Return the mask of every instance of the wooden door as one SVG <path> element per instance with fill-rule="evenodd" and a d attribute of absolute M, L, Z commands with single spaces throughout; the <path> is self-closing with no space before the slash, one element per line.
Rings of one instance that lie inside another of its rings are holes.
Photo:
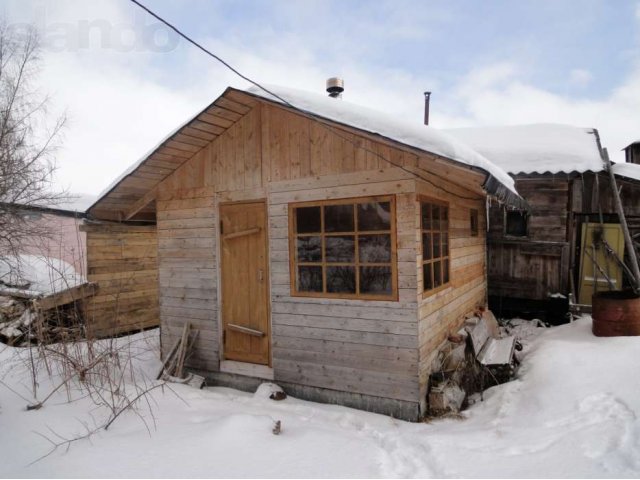
<path fill-rule="evenodd" d="M 225 359 L 265 365 L 269 365 L 270 334 L 268 304 L 268 269 L 266 219 L 266 206 L 264 202 L 220 205 L 221 271 L 223 340 L 223 355 Z"/>
<path fill-rule="evenodd" d="M 581 258 L 579 304 L 591 305 L 593 293 L 610 290 L 622 290 L 622 268 L 612 255 L 606 254 L 600 238 L 604 239 L 619 258 L 624 258 L 624 239 L 621 226 L 616 224 L 583 223 L 582 227 Z"/>

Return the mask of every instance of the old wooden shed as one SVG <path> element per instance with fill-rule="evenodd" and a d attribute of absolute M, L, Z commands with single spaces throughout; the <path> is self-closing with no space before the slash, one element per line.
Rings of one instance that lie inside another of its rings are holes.
<path fill-rule="evenodd" d="M 101 284 L 101 292 L 89 307 L 89 321 L 100 334 L 145 326 L 160 318 L 162 350 L 165 355 L 187 321 L 200 332 L 187 366 L 215 384 L 249 389 L 266 379 L 275 381 L 296 397 L 343 404 L 414 420 L 425 412 L 428 375 L 436 349 L 477 307 L 487 304 L 485 206 L 488 194 L 507 202 L 522 204 L 508 175 L 468 146 L 428 126 L 395 121 L 383 114 L 319 94 L 269 87 L 272 94 L 228 88 L 218 99 L 163 140 L 161 144 L 123 174 L 88 211 L 95 222 L 87 224 L 89 279 Z"/>
<path fill-rule="evenodd" d="M 608 270 L 614 289 L 621 289 L 624 281 L 621 266 L 593 247 L 590 236 L 602 231 L 615 251 L 624 257 L 624 249 L 608 173 L 604 169 L 603 155 L 597 130 L 556 124 L 536 124 L 515 126 L 454 129 L 447 132 L 465 142 L 503 168 L 514 178 L 517 190 L 531 207 L 528 213 L 494 203 L 489 210 L 488 249 L 488 274 L 490 306 L 498 315 L 527 314 L 560 322 L 568 308 L 570 294 L 576 304 L 590 305 L 592 291 L 610 288 L 605 277 Z M 633 178 L 634 164 L 617 164 L 614 168 L 621 190 L 624 208 L 632 233 L 640 233 L 640 182 Z M 630 154 L 632 143 L 626 153 L 628 162 L 634 157 Z"/>

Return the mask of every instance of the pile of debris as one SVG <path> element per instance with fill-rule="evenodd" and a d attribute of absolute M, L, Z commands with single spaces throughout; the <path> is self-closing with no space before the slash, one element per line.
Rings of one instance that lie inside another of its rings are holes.
<path fill-rule="evenodd" d="M 494 315 L 489 310 L 479 310 L 474 317 L 467 319 L 461 330 L 450 336 L 438 353 L 432 364 L 432 373 L 429 380 L 428 404 L 429 416 L 441 416 L 446 414 L 457 413 L 468 406 L 468 398 L 474 394 L 483 392 L 486 388 L 509 381 L 514 375 L 519 362 L 515 354 L 515 350 L 522 350 L 522 346 L 517 337 L 506 334 L 506 329 L 501 329 Z"/>
<path fill-rule="evenodd" d="M 0 262 L 0 341 L 13 345 L 21 345 L 73 340 L 84 336 L 81 300 L 96 293 L 97 285 L 89 282 L 69 263 L 60 259 L 41 255 L 19 254 L 12 257 L 1 257 Z"/>
<path fill-rule="evenodd" d="M 15 346 L 40 343 L 50 343 L 76 339 L 84 337 L 83 318 L 81 309 L 80 300 L 95 294 L 98 288 L 96 284 L 86 282 L 80 285 L 46 295 L 40 292 L 0 285 L 0 342 Z"/>
<path fill-rule="evenodd" d="M 29 331 L 33 321 L 34 313 L 31 305 L 22 299 L 15 298 L 7 296 L 0 296 L 0 338 L 4 343 L 13 344 L 20 339 Z"/>
<path fill-rule="evenodd" d="M 199 389 L 203 387 L 205 382 L 204 377 L 186 371 L 185 366 L 186 362 L 191 354 L 199 333 L 199 329 L 192 332 L 190 322 L 186 322 L 183 327 L 182 335 L 176 339 L 164 360 L 160 370 L 155 378 L 158 380 L 163 379 L 163 380 L 175 383 L 187 384 Z"/>

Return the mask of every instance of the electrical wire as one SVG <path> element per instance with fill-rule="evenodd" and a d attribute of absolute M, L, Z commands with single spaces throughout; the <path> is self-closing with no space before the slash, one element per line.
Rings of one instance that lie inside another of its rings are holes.
<path fill-rule="evenodd" d="M 328 130 L 342 139 L 352 144 L 354 147 L 370 153 L 383 161 L 400 169 L 426 182 L 436 188 L 450 195 L 463 199 L 477 201 L 480 197 L 471 197 L 458 194 L 449 190 L 414 171 L 408 169 L 401 164 L 394 162 L 378 152 L 370 149 L 342 134 L 340 130 L 331 124 L 311 112 L 294 105 L 284 98 L 262 85 L 258 82 L 243 74 L 226 61 L 191 38 L 175 26 L 148 8 L 137 0 L 129 0 L 133 3 L 162 23 L 200 50 L 220 63 L 239 77 L 275 98 L 304 117 L 316 122 Z M 445 180 L 448 179 L 432 173 L 431 174 Z"/>

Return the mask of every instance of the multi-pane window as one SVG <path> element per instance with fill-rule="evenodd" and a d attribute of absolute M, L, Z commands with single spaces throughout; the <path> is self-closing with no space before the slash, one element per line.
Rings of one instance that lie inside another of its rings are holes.
<path fill-rule="evenodd" d="M 422 200 L 421 205 L 422 256 L 423 270 L 423 283 L 425 292 L 436 289 L 448 283 L 450 278 L 449 239 L 449 210 L 447 204 L 430 200 Z"/>
<path fill-rule="evenodd" d="M 395 236 L 395 212 L 393 196 L 298 204 L 290 206 L 292 275 L 293 291 L 296 295 L 346 298 L 394 299 L 396 295 Z"/>

